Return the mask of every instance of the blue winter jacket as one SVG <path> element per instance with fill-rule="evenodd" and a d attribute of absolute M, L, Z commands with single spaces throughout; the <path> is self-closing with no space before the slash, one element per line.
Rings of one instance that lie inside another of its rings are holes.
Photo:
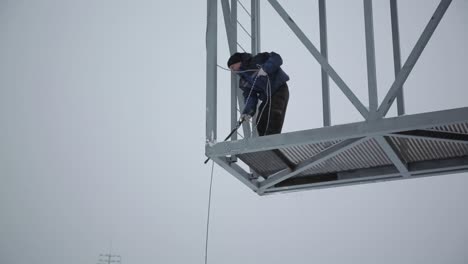
<path fill-rule="evenodd" d="M 245 107 L 242 113 L 252 116 L 256 113 L 256 107 L 259 99 L 263 101 L 267 100 L 267 83 L 269 78 L 271 89 L 271 94 L 268 96 L 275 94 L 279 87 L 285 84 L 289 80 L 289 76 L 281 69 L 282 59 L 280 55 L 274 52 L 263 52 L 265 53 L 260 53 L 253 57 L 248 53 L 243 53 L 241 62 L 239 87 L 243 90 L 243 94 L 245 102 Z M 250 70 L 259 70 L 261 67 L 269 76 L 260 76 L 256 78 L 257 71 L 247 71 Z"/>

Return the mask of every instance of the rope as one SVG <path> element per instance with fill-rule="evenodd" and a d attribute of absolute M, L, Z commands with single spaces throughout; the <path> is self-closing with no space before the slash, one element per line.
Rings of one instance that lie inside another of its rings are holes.
<path fill-rule="evenodd" d="M 258 119 L 253 129 L 257 128 L 263 114 L 265 108 L 268 103 L 268 107 L 269 106 L 267 123 L 266 130 L 265 128 L 264 135 L 265 135 L 269 127 L 270 118 L 271 112 L 271 105 L 272 101 L 271 96 L 272 98 L 271 89 L 271 85 L 270 80 L 268 74 L 267 75 L 267 85 L 266 89 L 267 97 L 267 102 L 262 109 L 257 119 Z M 231 70 L 221 66 L 217 64 L 217 68 L 218 67 L 226 71 L 228 71 L 236 73 L 250 72 L 255 71 L 259 71 L 254 69 L 250 70 L 238 71 L 231 71 Z M 248 102 L 256 82 L 258 75 L 256 75 L 251 89 L 250 90 L 246 100 L 244 101 Z"/>
<path fill-rule="evenodd" d="M 212 161 L 211 175 L 209 192 L 208 207 L 207 220 L 206 233 L 205 252 L 205 264 L 207 264 L 208 254 L 208 247 L 209 229 L 210 217 L 211 201 L 212 189 L 213 177 L 214 165 L 214 161 Z"/>
<path fill-rule="evenodd" d="M 209 192 L 208 200 L 207 221 L 206 229 L 205 250 L 205 264 L 209 263 L 208 262 L 208 253 L 209 231 L 210 217 L 211 207 L 212 187 L 213 183 L 214 169 L 214 161 L 212 161 L 212 165 L 211 172 Z M 269 77 L 267 74 L 267 103 L 269 106 L 269 111 L 268 116 L 267 127 L 264 134 L 265 134 L 269 126 L 269 122 L 271 109 L 271 86 Z M 254 80 L 253 84 L 246 101 L 248 102 L 249 99 L 255 85 L 255 83 L 258 77 L 258 73 Z M 257 127 L 262 115 L 266 105 L 265 105 L 262 110 L 258 118 L 258 122 L 256 123 L 255 127 Z M 244 72 L 259 71 L 257 70 L 246 70 L 244 71 L 234 71 L 232 72 L 239 73 Z M 231 71 L 230 70 L 219 65 L 217 65 L 218 67 L 227 71 Z M 238 134 L 241 136 L 239 133 Z"/>

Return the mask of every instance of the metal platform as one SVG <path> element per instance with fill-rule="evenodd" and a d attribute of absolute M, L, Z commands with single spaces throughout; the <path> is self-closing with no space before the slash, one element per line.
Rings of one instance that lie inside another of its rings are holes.
<path fill-rule="evenodd" d="M 244 139 L 238 141 L 236 136 L 226 142 L 216 142 L 217 126 L 216 106 L 217 102 L 217 0 L 208 0 L 207 39 L 207 100 L 206 155 L 254 191 L 260 195 L 281 192 L 320 188 L 439 175 L 444 175 L 468 171 L 468 107 L 410 115 L 405 114 L 403 91 L 404 84 L 450 4 L 452 0 L 441 0 L 411 52 L 402 67 L 400 56 L 397 4 L 396 0 L 390 0 L 394 59 L 395 79 L 379 106 L 378 105 L 372 7 L 372 0 L 364 0 L 367 67 L 369 98 L 368 106 L 365 106 L 341 78 L 327 60 L 326 20 L 325 1 L 319 0 L 321 47 L 320 51 L 314 46 L 282 6 L 275 0 L 267 0 L 273 8 L 322 67 L 322 90 L 324 127 L 275 135 L 256 137 L 247 124 L 243 128 Z M 330 116 L 329 79 L 330 77 L 362 116 L 365 121 L 356 123 L 331 126 Z M 221 0 L 230 53 L 237 52 L 237 0 Z M 260 49 L 259 0 L 251 0 L 251 17 L 252 53 L 257 53 Z M 243 109 L 243 99 L 238 91 L 236 77 L 232 74 L 231 83 L 231 127 L 235 127 L 237 120 L 237 107 Z M 385 118 L 394 101 L 397 101 L 398 117 Z"/>
<path fill-rule="evenodd" d="M 207 146 L 206 153 L 217 163 L 259 194 L 338 186 L 446 174 L 468 171 L 468 108 L 463 108 L 377 120 L 373 122 L 363 122 L 288 133 L 219 143 Z M 242 169 L 236 162 L 232 162 L 231 156 L 235 156 L 250 167 L 252 173 Z"/>

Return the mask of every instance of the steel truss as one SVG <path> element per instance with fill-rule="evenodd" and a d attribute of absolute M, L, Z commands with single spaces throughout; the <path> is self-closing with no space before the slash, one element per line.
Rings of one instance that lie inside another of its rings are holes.
<path fill-rule="evenodd" d="M 367 66 L 369 103 L 367 108 L 329 63 L 327 57 L 327 41 L 326 8 L 325 0 L 319 0 L 320 44 L 320 51 L 316 48 L 277 0 L 267 0 L 273 8 L 322 67 L 323 123 L 325 127 L 262 137 L 256 137 L 247 123 L 243 128 L 245 139 L 237 140 L 236 136 L 230 141 L 216 143 L 216 134 L 217 28 L 217 0 L 207 0 L 208 5 L 207 36 L 207 68 L 206 155 L 254 191 L 260 195 L 295 190 L 330 187 L 371 182 L 403 179 L 468 171 L 468 107 L 405 116 L 403 90 L 404 84 L 449 6 L 452 0 L 441 0 L 407 59 L 401 68 L 397 4 L 396 0 L 390 0 L 395 79 L 381 104 L 378 104 L 372 4 L 372 0 L 363 0 L 364 10 Z M 331 126 L 329 88 L 329 78 L 331 78 L 366 121 L 362 122 Z M 237 51 L 237 0 L 220 0 L 222 7 L 230 54 Z M 251 50 L 253 54 L 260 52 L 260 11 L 259 0 L 251 0 Z M 237 104 L 243 109 L 243 99 L 238 91 L 236 75 L 231 75 L 231 123 L 234 128 L 237 121 Z M 395 100 L 397 100 L 398 117 L 387 118 L 386 115 Z M 250 166 L 250 173 L 236 163 L 239 159 Z"/>

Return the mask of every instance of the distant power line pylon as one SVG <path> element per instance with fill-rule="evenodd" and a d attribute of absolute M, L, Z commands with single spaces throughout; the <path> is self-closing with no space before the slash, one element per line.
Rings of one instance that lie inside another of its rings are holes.
<path fill-rule="evenodd" d="M 113 255 L 109 253 L 110 254 L 100 254 L 99 257 L 99 262 L 96 264 L 109 264 L 114 263 L 121 264 L 121 256 L 119 255 Z"/>

